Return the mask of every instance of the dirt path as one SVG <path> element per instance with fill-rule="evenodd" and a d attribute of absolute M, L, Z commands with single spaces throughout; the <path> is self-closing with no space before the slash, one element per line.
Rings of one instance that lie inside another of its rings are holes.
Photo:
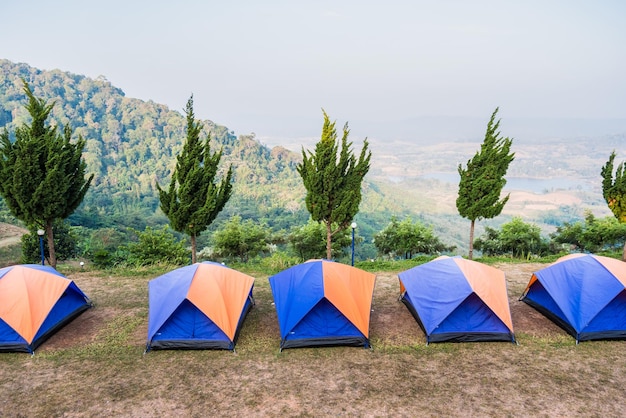
<path fill-rule="evenodd" d="M 17 226 L 5 223 L 0 223 L 0 248 L 16 244 L 20 242 L 22 235 L 27 234 L 29 230 Z"/>

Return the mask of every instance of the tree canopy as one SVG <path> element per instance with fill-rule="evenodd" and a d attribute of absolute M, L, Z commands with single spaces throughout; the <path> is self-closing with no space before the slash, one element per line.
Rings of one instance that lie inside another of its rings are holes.
<path fill-rule="evenodd" d="M 506 183 L 505 176 L 509 166 L 514 158 L 514 153 L 509 152 L 513 141 L 507 137 L 502 137 L 499 130 L 500 120 L 495 121 L 499 108 L 496 108 L 489 120 L 484 140 L 479 151 L 467 163 L 464 169 L 460 163 L 457 170 L 460 176 L 459 191 L 456 203 L 457 208 L 461 216 L 471 221 L 470 229 L 469 258 L 472 259 L 473 254 L 474 229 L 476 220 L 492 218 L 500 214 L 508 200 L 510 195 L 500 198 L 502 190 Z"/>
<path fill-rule="evenodd" d="M 192 263 L 196 263 L 196 236 L 207 228 L 213 221 L 230 198 L 232 187 L 231 183 L 232 171 L 231 165 L 219 184 L 216 180 L 222 151 L 211 153 L 210 140 L 210 132 L 204 142 L 200 140 L 202 125 L 195 118 L 193 110 L 193 95 L 187 102 L 185 110 L 187 118 L 187 137 L 182 151 L 177 157 L 177 163 L 168 190 L 163 189 L 157 184 L 162 209 L 170 221 L 173 229 L 191 236 L 192 256 Z"/>
<path fill-rule="evenodd" d="M 613 150 L 606 164 L 602 167 L 601 174 L 603 179 L 602 184 L 603 196 L 613 214 L 620 223 L 626 223 L 626 168 L 623 162 L 618 165 L 615 171 L 615 175 L 613 178 L 614 161 L 617 154 Z M 626 243 L 625 241 L 621 260 L 626 261 Z"/>
<path fill-rule="evenodd" d="M 335 234 L 348 228 L 358 211 L 362 196 L 361 191 L 361 185 L 364 177 L 369 170 L 371 154 L 368 150 L 368 142 L 366 138 L 358 160 L 352 152 L 352 142 L 348 142 L 349 131 L 347 122 L 344 126 L 342 138 L 338 142 L 335 122 L 331 122 L 327 114 L 323 111 L 324 120 L 321 138 L 316 145 L 314 153 L 302 149 L 303 160 L 297 168 L 307 192 L 305 200 L 306 206 L 314 221 L 323 222 L 326 227 L 326 258 L 331 260 L 332 252 L 332 238 Z"/>
<path fill-rule="evenodd" d="M 0 192 L 12 214 L 28 225 L 43 229 L 46 234 L 49 253 L 49 262 L 52 267 L 56 267 L 56 255 L 54 246 L 53 225 L 55 220 L 66 218 L 75 211 L 82 201 L 93 179 L 93 174 L 85 180 L 86 164 L 82 158 L 82 152 L 86 141 L 79 135 L 78 140 L 72 144 L 72 128 L 68 125 L 62 126 L 60 132 L 56 125 L 45 124 L 55 104 L 47 104 L 45 100 L 36 98 L 27 82 L 23 80 L 24 85 L 23 90 L 29 100 L 26 108 L 32 119 L 30 124 L 25 123 L 15 129 L 15 142 L 11 142 L 8 130 L 4 130 L 0 135 Z"/>

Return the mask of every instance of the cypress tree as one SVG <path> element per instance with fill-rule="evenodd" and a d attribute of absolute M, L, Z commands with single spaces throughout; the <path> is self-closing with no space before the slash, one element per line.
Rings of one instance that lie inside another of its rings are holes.
<path fill-rule="evenodd" d="M 456 201 L 456 205 L 460 215 L 471 221 L 470 230 L 469 259 L 473 259 L 473 247 L 475 223 L 476 220 L 492 218 L 499 215 L 509 198 L 509 194 L 500 200 L 501 192 L 506 183 L 505 176 L 509 166 L 514 158 L 514 153 L 510 153 L 512 142 L 511 138 L 501 136 L 499 130 L 500 120 L 496 121 L 496 116 L 499 109 L 496 108 L 489 121 L 485 137 L 480 149 L 472 159 L 468 160 L 466 168 L 459 164 L 458 171 L 460 176 L 459 193 Z"/>
<path fill-rule="evenodd" d="M 606 164 L 602 167 L 601 174 L 603 179 L 602 184 L 603 196 L 613 214 L 621 224 L 626 222 L 626 168 L 623 162 L 618 165 L 615 171 L 615 177 L 613 177 L 614 161 L 617 154 L 613 150 Z M 625 242 L 622 255 L 622 261 L 626 261 L 626 242 Z"/>
<path fill-rule="evenodd" d="M 196 263 L 196 237 L 211 224 L 230 198 L 232 189 L 232 166 L 230 166 L 226 174 L 218 184 L 216 177 L 223 150 L 212 154 L 210 145 L 211 137 L 210 132 L 204 142 L 200 138 L 202 127 L 200 122 L 196 120 L 193 110 L 193 94 L 188 101 L 185 109 L 187 124 L 186 129 L 187 133 L 186 140 L 182 151 L 177 157 L 177 163 L 167 191 L 163 189 L 157 184 L 161 208 L 170 221 L 172 228 L 191 237 L 192 255 L 192 263 Z"/>
<path fill-rule="evenodd" d="M 323 110 L 324 120 L 321 138 L 315 148 L 315 153 L 302 149 L 303 162 L 297 165 L 297 170 L 307 191 L 305 202 L 313 220 L 324 223 L 326 227 L 326 259 L 332 259 L 332 238 L 335 234 L 348 228 L 356 214 L 362 197 L 361 190 L 362 180 L 369 170 L 369 165 L 371 154 L 368 150 L 368 141 L 365 139 L 358 161 L 351 150 L 352 142 L 348 142 L 349 129 L 347 123 L 344 125 L 340 148 L 334 121 L 330 122 L 328 115 Z"/>
<path fill-rule="evenodd" d="M 93 174 L 85 181 L 86 164 L 82 158 L 82 151 L 86 142 L 81 135 L 75 143 L 71 142 L 72 130 L 69 125 L 62 127 L 62 133 L 57 132 L 57 126 L 45 125 L 54 104 L 46 104 L 45 100 L 36 98 L 27 82 L 23 79 L 24 91 L 29 101 L 26 107 L 32 119 L 31 125 L 25 124 L 15 129 L 15 142 L 11 143 L 7 129 L 0 136 L 0 192 L 12 214 L 28 225 L 43 229 L 47 238 L 50 265 L 55 268 L 57 263 L 54 245 L 53 224 L 55 220 L 68 218 L 81 203 L 93 179 Z"/>

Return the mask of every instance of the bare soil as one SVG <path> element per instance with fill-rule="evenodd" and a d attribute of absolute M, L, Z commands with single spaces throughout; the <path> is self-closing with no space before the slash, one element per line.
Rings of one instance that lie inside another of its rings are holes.
<path fill-rule="evenodd" d="M 626 409 L 623 399 L 626 382 L 626 341 L 599 341 L 576 344 L 571 336 L 518 299 L 533 272 L 546 265 L 505 263 L 495 266 L 505 271 L 517 343 L 443 343 L 426 345 L 425 336 L 404 305 L 398 301 L 399 289 L 396 272 L 378 272 L 372 307 L 370 334 L 373 348 L 336 347 L 289 349 L 279 352 L 279 329 L 266 276 L 256 278 L 255 291 L 256 305 L 245 321 L 235 352 L 206 350 L 196 351 L 154 351 L 144 354 L 147 324 L 147 277 L 117 277 L 90 271 L 67 274 L 93 299 L 95 306 L 47 340 L 33 356 L 16 353 L 0 353 L 0 417 L 80 417 L 103 416 L 143 417 L 266 416 L 457 416 L 470 417 L 495 416 L 624 416 Z"/>
<path fill-rule="evenodd" d="M 12 245 L 19 243 L 22 235 L 28 233 L 28 230 L 17 226 L 5 223 L 0 222 L 0 248 Z"/>

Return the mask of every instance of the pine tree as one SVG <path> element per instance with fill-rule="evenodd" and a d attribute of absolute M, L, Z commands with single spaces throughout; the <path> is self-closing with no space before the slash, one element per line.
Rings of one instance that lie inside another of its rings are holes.
<path fill-rule="evenodd" d="M 616 154 L 614 150 L 610 156 L 606 164 L 602 167 L 601 174 L 603 180 L 602 184 L 603 196 L 613 214 L 620 223 L 626 223 L 626 167 L 623 161 L 618 165 L 615 172 L 615 178 L 613 178 L 614 161 Z M 625 241 L 622 257 L 622 261 L 626 261 L 626 243 Z"/>
<path fill-rule="evenodd" d="M 29 226 L 43 229 L 46 233 L 49 255 L 49 264 L 56 269 L 57 260 L 54 246 L 53 221 L 69 217 L 81 203 L 93 178 L 93 174 L 85 181 L 86 164 L 81 157 L 85 142 L 81 135 L 75 143 L 71 143 L 72 129 L 67 125 L 61 128 L 62 134 L 57 131 L 57 126 L 45 125 L 55 103 L 48 104 L 42 99 L 36 98 L 27 82 L 23 79 L 24 91 L 30 102 L 25 107 L 32 118 L 31 125 L 25 124 L 15 129 L 15 142 L 11 143 L 7 129 L 0 136 L 0 192 L 12 214 Z"/>
<path fill-rule="evenodd" d="M 471 221 L 470 230 L 469 259 L 473 259 L 473 248 L 475 221 L 485 218 L 492 218 L 499 215 L 509 198 L 509 194 L 500 200 L 501 192 L 506 183 L 505 176 L 509 166 L 514 158 L 514 153 L 509 153 L 513 141 L 507 137 L 502 138 L 499 130 L 500 120 L 495 121 L 499 109 L 496 108 L 490 119 L 481 149 L 468 161 L 465 170 L 460 163 L 457 170 L 460 176 L 459 193 L 456 201 L 456 205 L 460 215 Z"/>
<path fill-rule="evenodd" d="M 193 94 L 188 101 L 185 109 L 187 124 L 187 137 L 182 151 L 177 157 L 177 163 L 167 191 L 163 189 L 157 184 L 161 208 L 170 221 L 172 228 L 191 237 L 192 255 L 192 263 L 196 263 L 196 237 L 211 224 L 230 198 L 232 189 L 232 165 L 219 184 L 215 181 L 223 150 L 212 154 L 210 145 L 211 137 L 210 132 L 204 142 L 199 139 L 203 127 L 195 118 L 193 110 Z"/>
<path fill-rule="evenodd" d="M 369 165 L 371 154 L 368 150 L 368 142 L 365 138 L 358 162 L 351 150 L 352 142 L 348 142 L 349 129 L 347 122 L 344 127 L 340 150 L 334 121 L 331 123 L 327 114 L 323 110 L 324 122 L 320 141 L 316 144 L 315 153 L 302 149 L 303 162 L 296 166 L 307 192 L 305 202 L 313 220 L 324 223 L 326 227 L 326 259 L 332 259 L 332 236 L 348 228 L 357 213 L 362 196 L 361 191 L 361 185 L 364 177 L 369 170 Z"/>

